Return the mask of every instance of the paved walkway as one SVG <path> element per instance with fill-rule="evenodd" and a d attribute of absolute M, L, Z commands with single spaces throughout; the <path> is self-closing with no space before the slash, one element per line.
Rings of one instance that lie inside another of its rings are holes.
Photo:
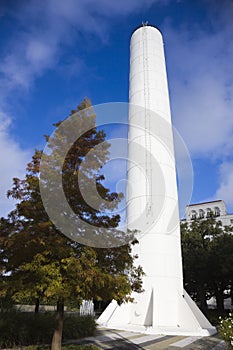
<path fill-rule="evenodd" d="M 109 349 L 120 350 L 126 349 L 131 350 L 137 350 L 141 349 L 152 350 L 221 350 L 225 350 L 227 349 L 224 342 L 217 336 L 207 337 L 195 337 L 173 336 L 151 335 L 147 335 L 136 333 L 124 331 L 111 330 L 107 329 L 99 329 L 97 335 L 93 337 L 86 338 L 78 341 L 74 341 L 71 343 L 84 344 L 94 344 L 100 349 L 111 350 Z"/>

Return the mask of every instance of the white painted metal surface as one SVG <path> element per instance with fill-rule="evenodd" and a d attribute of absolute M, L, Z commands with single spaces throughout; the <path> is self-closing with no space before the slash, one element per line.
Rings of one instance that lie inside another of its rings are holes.
<path fill-rule="evenodd" d="M 128 228 L 140 230 L 138 237 L 139 242 L 134 251 L 139 257 L 138 262 L 146 274 L 143 285 L 145 292 L 140 294 L 134 293 L 135 302 L 118 306 L 114 300 L 99 318 L 99 323 L 105 326 L 157 334 L 209 335 L 217 332 L 215 330 L 183 289 L 182 261 L 181 252 L 176 174 L 173 144 L 173 139 L 165 61 L 162 36 L 159 30 L 151 26 L 143 26 L 134 32 L 131 39 L 130 52 L 130 84 L 129 99 L 130 103 L 129 118 L 129 145 L 127 213 Z"/>

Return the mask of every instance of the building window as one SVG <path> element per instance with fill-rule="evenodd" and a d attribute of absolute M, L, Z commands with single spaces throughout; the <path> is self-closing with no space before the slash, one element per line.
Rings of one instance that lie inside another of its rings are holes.
<path fill-rule="evenodd" d="M 193 220 L 197 218 L 197 212 L 194 210 L 192 210 L 191 215 L 191 220 Z"/>
<path fill-rule="evenodd" d="M 204 211 L 205 210 L 201 209 L 199 211 L 199 217 L 200 219 L 204 218 Z"/>
<path fill-rule="evenodd" d="M 210 208 L 207 208 L 206 213 L 206 218 L 210 218 L 211 216 L 212 211 L 211 210 Z"/>
<path fill-rule="evenodd" d="M 230 223 L 233 224 L 233 219 L 230 219 Z"/>
<path fill-rule="evenodd" d="M 220 211 L 219 207 L 215 207 L 214 210 L 214 216 L 220 216 Z"/>

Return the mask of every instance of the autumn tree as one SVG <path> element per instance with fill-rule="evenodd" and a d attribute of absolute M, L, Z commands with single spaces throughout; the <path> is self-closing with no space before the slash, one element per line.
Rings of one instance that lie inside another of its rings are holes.
<path fill-rule="evenodd" d="M 19 302 L 26 298 L 38 304 L 38 301 L 55 302 L 57 306 L 57 310 L 52 345 L 52 350 L 61 350 L 64 304 L 75 301 L 78 305 L 83 299 L 108 300 L 115 299 L 120 303 L 129 299 L 132 291 L 140 292 L 142 285 L 142 269 L 133 265 L 134 258 L 131 254 L 131 243 L 125 244 L 125 233 L 116 230 L 120 220 L 120 216 L 111 212 L 119 203 L 122 198 L 122 194 L 113 193 L 102 185 L 105 176 L 97 171 L 108 161 L 110 144 L 105 142 L 106 136 L 104 130 L 98 130 L 95 125 L 95 115 L 89 99 L 85 99 L 76 110 L 71 112 L 71 125 L 69 132 L 74 132 L 76 126 L 86 131 L 77 139 L 73 142 L 65 156 L 62 169 L 62 187 L 74 217 L 78 216 L 81 220 L 77 226 L 73 225 L 71 235 L 65 235 L 52 223 L 48 214 L 44 207 L 46 203 L 42 201 L 39 185 L 39 180 L 42 152 L 37 150 L 28 165 L 25 178 L 21 180 L 16 177 L 13 181 L 13 188 L 8 192 L 9 196 L 19 200 L 15 210 L 10 213 L 7 220 L 4 224 L 4 235 L 1 242 L 1 260 L 4 272 L 2 280 L 2 289 L 5 295 L 11 295 L 14 300 Z M 54 207 L 48 210 L 55 210 L 59 199 L 56 195 L 56 173 L 61 155 L 60 150 L 64 148 L 69 137 L 64 131 L 55 134 L 50 138 L 46 137 L 49 151 L 45 158 L 45 167 L 49 164 L 48 170 L 49 176 L 40 178 L 42 185 L 55 200 Z M 84 236 L 91 233 L 85 231 L 86 223 L 92 228 L 91 237 L 101 237 L 106 239 L 105 249 L 97 247 L 90 241 L 90 246 L 79 243 Z M 86 202 L 81 189 L 82 185 L 87 192 L 95 181 L 98 196 L 105 200 L 99 202 L 90 191 L 89 196 L 94 201 L 94 206 Z M 83 162 L 92 149 L 102 144 L 92 156 L 82 174 L 81 181 L 79 178 Z M 60 213 L 59 220 L 63 221 L 68 214 L 65 210 Z M 112 245 L 116 238 L 119 243 L 117 249 Z M 58 122 L 55 127 L 59 129 L 62 123 Z M 85 126 L 87 122 L 89 126 L 87 130 Z"/>

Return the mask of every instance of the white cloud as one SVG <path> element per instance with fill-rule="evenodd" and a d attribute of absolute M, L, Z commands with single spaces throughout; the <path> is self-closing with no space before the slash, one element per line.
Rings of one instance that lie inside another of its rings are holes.
<path fill-rule="evenodd" d="M 36 65 L 41 64 L 43 65 L 48 63 L 50 61 L 52 54 L 53 56 L 53 51 L 47 43 L 43 42 L 40 40 L 32 39 L 28 44 L 28 46 L 26 52 L 26 57 L 29 62 Z"/>
<path fill-rule="evenodd" d="M 224 198 L 228 205 L 228 211 L 229 209 L 232 213 L 233 211 L 233 162 L 226 162 L 221 164 L 220 168 L 219 177 L 219 182 L 220 184 L 214 196 L 214 198 Z"/>
<path fill-rule="evenodd" d="M 170 28 L 165 30 L 167 38 L 166 48 L 170 54 L 171 78 L 171 92 L 172 98 L 173 116 L 175 124 L 183 136 L 191 153 L 197 156 L 216 156 L 220 157 L 229 155 L 232 151 L 233 141 L 232 135 L 233 129 L 233 73 L 231 63 L 233 60 L 233 51 L 232 53 L 233 39 L 232 32 L 225 28 L 214 34 L 197 31 L 194 38 L 189 30 L 185 30 L 181 32 Z"/>
<path fill-rule="evenodd" d="M 1 124 L 0 133 L 0 155 L 1 163 L 2 171 L 1 169 L 0 190 L 0 216 L 6 216 L 12 208 L 15 202 L 15 201 L 8 199 L 6 195 L 7 190 L 11 188 L 12 184 L 12 178 L 17 177 L 22 178 L 25 172 L 26 165 L 30 158 L 30 152 L 22 150 L 17 142 L 13 138 L 9 133 L 10 119 L 6 114 L 0 113 L 0 126 Z"/>
<path fill-rule="evenodd" d="M 42 2 L 38 6 L 38 1 L 32 0 L 16 5 L 17 11 L 13 8 L 8 11 L 15 22 L 16 27 L 20 24 L 20 29 L 10 41 L 5 49 L 5 54 L 0 65 L 0 72 L 8 88 L 28 88 L 33 84 L 33 80 L 58 63 L 62 55 L 62 48 L 68 45 L 73 45 L 76 39 L 81 37 L 84 43 L 88 35 L 99 37 L 103 41 L 108 40 L 109 31 L 108 29 L 111 24 L 111 19 L 119 15 L 123 17 L 135 12 L 156 2 L 162 0 L 147 0 L 135 1 L 131 0 L 125 1 L 122 0 L 114 2 L 106 0 L 100 0 L 97 7 L 96 1 L 92 0 L 69 0 L 65 1 L 49 0 Z"/>

